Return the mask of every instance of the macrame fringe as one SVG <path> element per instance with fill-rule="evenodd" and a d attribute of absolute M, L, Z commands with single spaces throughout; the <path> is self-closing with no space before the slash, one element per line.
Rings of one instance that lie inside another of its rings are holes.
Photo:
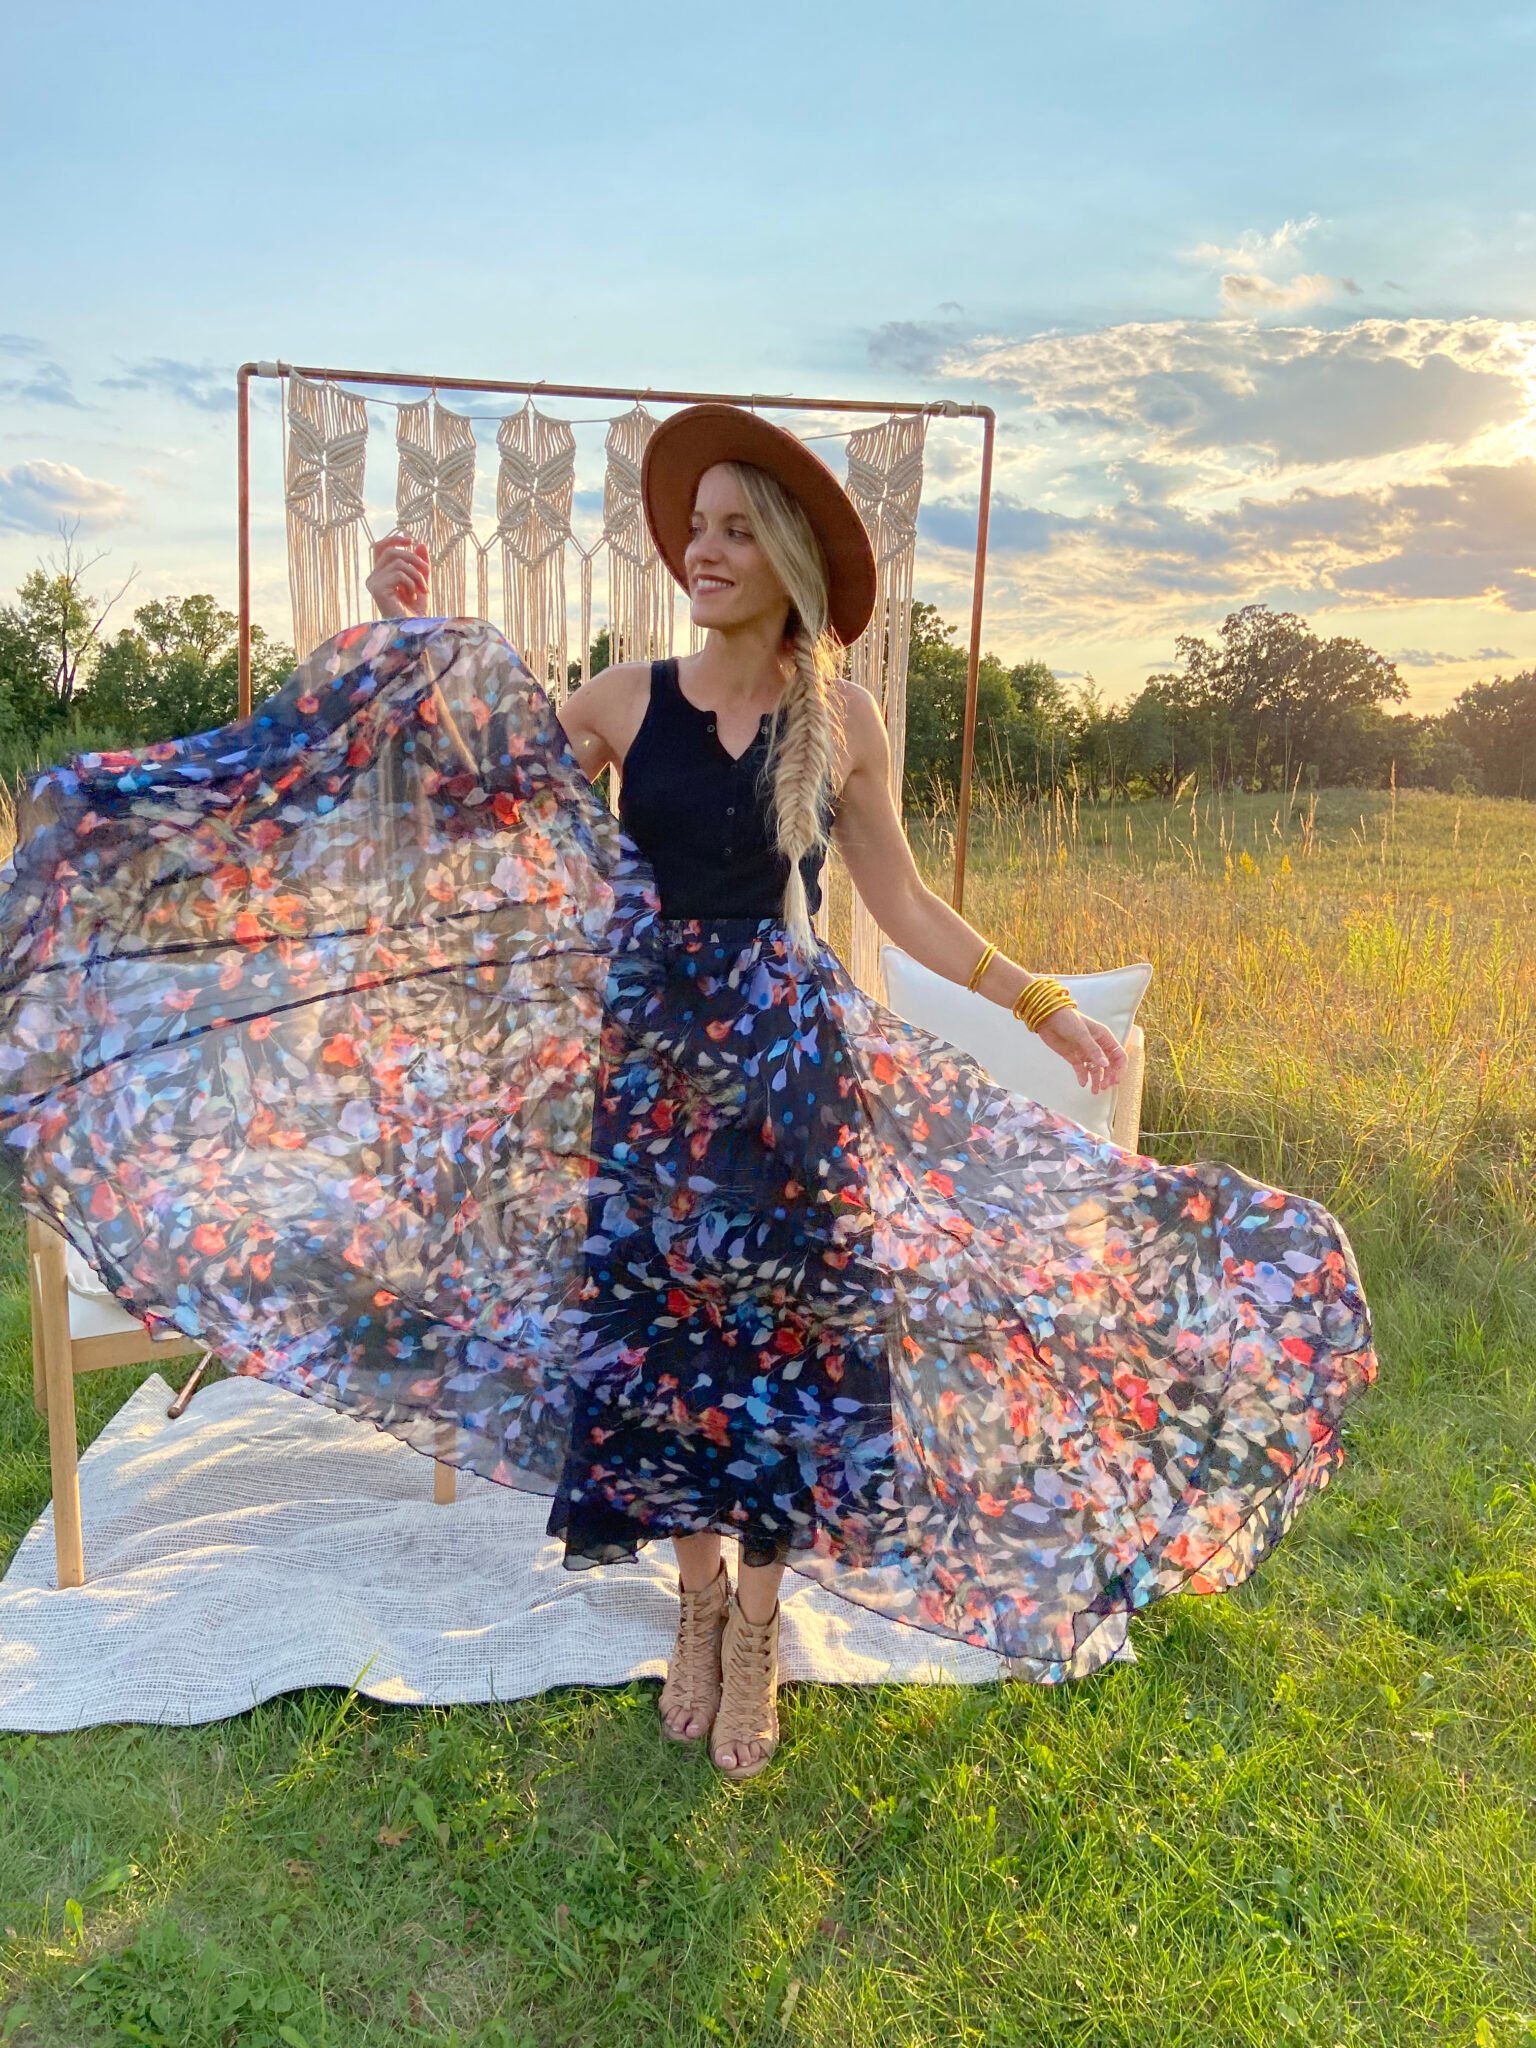
<path fill-rule="evenodd" d="M 364 577 L 362 543 L 368 531 L 363 505 L 368 423 L 365 403 L 331 383 L 290 374 L 281 417 L 289 579 L 295 651 L 301 658 L 361 615 Z"/>
<path fill-rule="evenodd" d="M 877 566 L 877 597 L 868 627 L 849 651 L 849 675 L 873 695 L 885 718 L 890 753 L 893 803 L 900 815 L 903 783 L 911 611 L 917 516 L 922 492 L 927 414 L 896 415 L 848 437 L 846 488 L 871 538 Z M 874 1000 L 888 1000 L 880 954 L 882 931 L 849 881 L 851 929 L 847 967 L 852 979 Z"/>
<path fill-rule="evenodd" d="M 434 615 L 452 617 L 466 616 L 466 558 L 473 541 L 473 508 L 476 454 L 473 424 L 466 418 L 442 408 L 435 396 L 399 408 L 397 419 L 397 522 L 403 530 L 427 542 L 430 561 L 429 608 Z"/>
<path fill-rule="evenodd" d="M 570 536 L 575 474 L 576 437 L 568 423 L 535 412 L 530 399 L 521 411 L 503 422 L 496 437 L 502 460 L 498 477 L 497 522 L 501 545 L 504 631 L 557 706 L 567 694 L 569 661 L 564 545 Z"/>
<path fill-rule="evenodd" d="M 658 423 L 642 404 L 612 421 L 606 441 L 607 468 L 605 482 L 604 529 L 609 551 L 609 613 L 611 661 L 648 660 L 671 655 L 673 647 L 675 585 L 650 540 L 643 514 L 639 477 L 645 446 Z"/>

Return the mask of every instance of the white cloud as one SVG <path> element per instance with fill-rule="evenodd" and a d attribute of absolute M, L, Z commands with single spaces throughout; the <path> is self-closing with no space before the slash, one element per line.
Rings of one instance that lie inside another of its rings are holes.
<path fill-rule="evenodd" d="M 1187 252 L 1188 260 L 1210 267 L 1260 274 L 1268 271 L 1277 261 L 1295 257 L 1304 239 L 1321 224 L 1315 212 L 1298 221 L 1288 220 L 1266 237 L 1253 230 L 1245 230 L 1233 245 L 1202 243 Z"/>
<path fill-rule="evenodd" d="M 1322 224 L 1314 213 L 1298 221 L 1288 219 L 1268 236 L 1246 229 L 1232 245 L 1203 242 L 1186 252 L 1187 261 L 1220 272 L 1221 305 L 1228 313 L 1247 316 L 1274 311 L 1294 311 L 1345 292 L 1358 293 L 1354 280 L 1298 270 L 1302 242 Z"/>
<path fill-rule="evenodd" d="M 128 494 L 112 483 L 87 476 L 72 465 L 37 459 L 0 470 L 0 531 L 38 535 L 56 530 L 61 520 L 106 525 L 124 516 L 130 504 Z"/>
<path fill-rule="evenodd" d="M 1423 447 L 1460 447 L 1485 428 L 1509 424 L 1527 411 L 1536 331 L 1498 320 L 1365 320 L 1338 329 L 1190 320 L 1127 324 L 1078 334 L 1044 333 L 1013 339 L 986 337 L 946 349 L 938 362 L 945 379 L 989 382 L 1017 394 L 1029 407 L 1078 433 L 1117 443 L 1122 451 L 1164 462 L 1175 456 L 1223 457 L 1235 475 L 1337 464 Z"/>

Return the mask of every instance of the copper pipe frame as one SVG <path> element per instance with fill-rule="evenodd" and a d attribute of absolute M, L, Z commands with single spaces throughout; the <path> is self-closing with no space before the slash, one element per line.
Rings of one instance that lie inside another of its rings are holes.
<path fill-rule="evenodd" d="M 266 361 L 242 363 L 237 372 L 237 488 L 239 717 L 248 717 L 252 712 L 250 581 L 250 378 L 280 378 L 290 374 L 336 382 L 427 389 L 682 404 L 720 402 L 788 409 L 892 413 L 929 413 L 937 417 L 980 417 L 984 428 L 959 791 L 951 904 L 962 915 L 963 907 L 991 485 L 996 416 L 992 407 L 949 400 L 924 402 L 821 398 L 759 393 L 750 394 L 588 386 L 551 383 L 427 376 L 411 373 L 345 370 Z"/>

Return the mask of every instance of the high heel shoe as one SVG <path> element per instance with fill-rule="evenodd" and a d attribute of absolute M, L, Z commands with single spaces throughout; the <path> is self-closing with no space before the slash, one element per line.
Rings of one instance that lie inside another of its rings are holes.
<path fill-rule="evenodd" d="M 722 1697 L 714 1718 L 709 1754 L 716 1768 L 732 1779 L 748 1779 L 764 1769 L 778 1746 L 780 1730 L 776 1702 L 780 1608 L 777 1600 L 771 1617 L 763 1623 L 753 1623 L 742 1614 L 738 1594 L 729 1601 L 722 1641 Z M 729 1766 L 720 1761 L 720 1752 L 730 1749 L 740 1756 L 751 1742 L 764 1744 L 764 1753 Z"/>
<path fill-rule="evenodd" d="M 658 1704 L 664 1733 L 673 1741 L 688 1742 L 703 1740 L 714 1720 L 722 1694 L 721 1644 L 732 1588 L 723 1556 L 715 1579 L 705 1588 L 690 1592 L 679 1582 L 680 1615 L 672 1657 Z M 666 1716 L 672 1709 L 684 1709 L 682 1720 L 701 1719 L 704 1725 L 698 1735 L 683 1734 L 669 1725 Z"/>

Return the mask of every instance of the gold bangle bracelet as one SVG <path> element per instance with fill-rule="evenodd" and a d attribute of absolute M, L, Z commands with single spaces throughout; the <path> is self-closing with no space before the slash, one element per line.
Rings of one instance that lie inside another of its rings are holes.
<path fill-rule="evenodd" d="M 988 942 L 972 971 L 966 986 L 969 991 L 977 991 L 979 981 L 998 949 L 995 943 Z"/>
<path fill-rule="evenodd" d="M 1075 1009 L 1079 1006 L 1069 994 L 1062 998 L 1043 1003 L 1036 1009 L 1020 1013 L 1021 1018 L 1032 1031 L 1039 1032 L 1045 1021 L 1062 1009 Z"/>
<path fill-rule="evenodd" d="M 1036 1031 L 1047 1016 L 1064 1007 L 1077 1007 L 1075 999 L 1062 983 L 1049 976 L 1036 976 L 1020 993 L 1012 1007 L 1012 1014 Z"/>
<path fill-rule="evenodd" d="M 1033 1025 L 1037 1024 L 1044 1016 L 1059 1008 L 1075 1004 L 1075 1000 L 1065 987 L 1055 983 L 1030 991 L 1033 999 L 1022 1002 L 1020 1006 L 1020 1014 Z"/>

